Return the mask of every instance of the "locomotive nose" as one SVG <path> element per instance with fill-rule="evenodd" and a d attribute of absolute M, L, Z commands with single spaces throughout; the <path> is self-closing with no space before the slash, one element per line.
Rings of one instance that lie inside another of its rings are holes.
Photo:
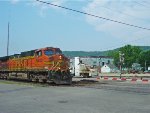
<path fill-rule="evenodd" d="M 49 69 L 57 70 L 61 70 L 62 72 L 68 70 L 69 64 L 69 59 L 65 56 L 62 54 L 56 54 L 54 55 L 49 57 L 49 61 L 50 63 L 49 67 L 51 67 Z"/>

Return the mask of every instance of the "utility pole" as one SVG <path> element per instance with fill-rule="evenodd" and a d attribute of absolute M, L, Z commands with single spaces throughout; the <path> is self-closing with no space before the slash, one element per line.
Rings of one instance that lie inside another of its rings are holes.
<path fill-rule="evenodd" d="M 9 54 L 9 21 L 8 23 L 8 32 L 7 45 L 7 57 Z"/>
<path fill-rule="evenodd" d="M 146 67 L 146 60 L 145 63 L 145 72 L 147 70 Z"/>
<path fill-rule="evenodd" d="M 99 58 L 99 65 L 97 71 L 98 71 L 98 75 L 100 75 L 101 71 L 101 58 Z"/>
<path fill-rule="evenodd" d="M 101 65 L 101 58 L 99 58 L 99 68 Z"/>
<path fill-rule="evenodd" d="M 120 50 L 119 52 L 119 56 L 120 66 L 120 77 L 121 79 L 122 70 L 122 66 L 124 63 L 124 52 L 123 54 Z"/>

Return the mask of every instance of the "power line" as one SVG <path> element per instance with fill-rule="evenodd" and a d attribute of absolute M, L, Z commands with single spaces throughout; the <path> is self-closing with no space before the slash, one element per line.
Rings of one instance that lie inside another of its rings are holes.
<path fill-rule="evenodd" d="M 141 1 L 145 3 L 143 4 L 147 4 L 148 7 L 150 4 L 150 2 L 146 1 Z"/>
<path fill-rule="evenodd" d="M 134 16 L 126 13 L 120 12 L 122 11 L 117 11 L 113 9 L 109 8 L 105 6 L 99 6 L 109 10 L 113 12 L 116 11 L 114 12 L 119 13 L 130 17 L 137 18 L 137 17 Z M 138 19 L 139 19 L 140 18 L 138 18 Z"/>
<path fill-rule="evenodd" d="M 150 32 L 150 29 L 148 28 L 135 25 L 126 23 L 121 21 L 114 20 L 109 18 L 107 18 L 100 16 L 89 13 L 88 13 L 81 11 L 66 7 L 59 5 L 53 4 L 49 2 L 42 1 L 38 0 L 35 1 L 39 2 L 50 5 L 64 9 L 79 13 L 83 14 L 97 18 L 98 18 L 109 21 L 121 24 L 133 27 L 142 29 L 147 30 L 149 30 Z"/>
<path fill-rule="evenodd" d="M 136 1 L 133 2 L 141 6 L 145 6 L 144 7 L 146 6 Z"/>
<path fill-rule="evenodd" d="M 146 5 L 142 3 L 135 1 L 133 2 L 139 5 L 144 7 L 145 8 L 150 8 L 150 7 L 149 7 Z"/>

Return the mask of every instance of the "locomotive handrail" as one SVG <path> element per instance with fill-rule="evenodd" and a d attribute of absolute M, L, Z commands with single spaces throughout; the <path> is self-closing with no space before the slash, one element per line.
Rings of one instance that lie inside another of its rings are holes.
<path fill-rule="evenodd" d="M 54 66 L 52 66 L 51 70 L 55 68 L 60 64 L 60 62 L 57 62 L 57 64 L 56 65 L 54 64 Z M 54 67 L 55 66 L 55 67 Z"/>

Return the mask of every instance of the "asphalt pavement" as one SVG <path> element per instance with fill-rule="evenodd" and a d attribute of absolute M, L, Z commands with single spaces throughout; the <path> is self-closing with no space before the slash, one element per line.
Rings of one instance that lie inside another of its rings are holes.
<path fill-rule="evenodd" d="M 121 82 L 103 82 L 99 84 L 74 87 L 76 86 L 45 86 L 47 87 L 29 85 L 25 84 L 13 84 L 5 83 L 0 81 L 0 113 L 149 113 L 150 111 L 150 90 L 149 85 L 143 85 L 129 84 Z"/>

